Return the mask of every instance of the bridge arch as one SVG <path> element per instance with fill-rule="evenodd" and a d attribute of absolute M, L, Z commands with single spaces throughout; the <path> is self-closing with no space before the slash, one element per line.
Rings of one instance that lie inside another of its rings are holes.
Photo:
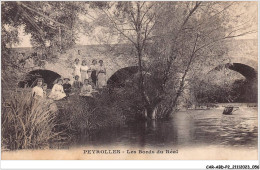
<path fill-rule="evenodd" d="M 257 79 L 257 71 L 252 67 L 248 65 L 241 63 L 225 63 L 227 64 L 223 64 L 216 67 L 209 72 L 216 70 L 220 70 L 224 68 L 228 68 L 229 69 L 237 72 L 244 76 L 247 80 L 252 80 Z"/>
<path fill-rule="evenodd" d="M 109 78 L 108 77 L 107 84 L 110 87 L 124 87 L 125 85 L 126 80 L 132 77 L 133 79 L 133 77 L 138 71 L 138 66 L 128 66 L 130 67 L 125 67 L 118 70 Z"/>
<path fill-rule="evenodd" d="M 27 87 L 31 87 L 35 86 L 35 80 L 38 78 L 43 78 L 45 83 L 47 83 L 47 88 L 52 88 L 53 84 L 56 79 L 61 78 L 61 75 L 56 72 L 49 70 L 42 69 L 38 69 L 29 72 L 25 75 L 23 80 L 18 83 L 18 87 L 22 88 Z"/>
<path fill-rule="evenodd" d="M 227 90 L 226 97 L 231 97 L 234 103 L 235 102 L 257 102 L 257 74 L 258 74 L 256 69 L 250 65 L 242 63 L 225 63 L 227 64 L 222 64 L 216 67 L 207 73 L 208 74 L 209 74 L 214 71 L 219 71 L 223 69 L 228 69 L 236 72 L 243 76 L 244 77 L 237 78 L 233 80 L 232 89 L 232 91 L 228 91 Z M 225 91 L 225 89 L 221 87 L 215 86 L 216 89 L 213 90 L 216 90 Z M 214 81 L 214 77 L 210 76 L 212 81 Z M 222 100 L 226 100 L 226 98 L 224 99 L 220 99 Z"/>

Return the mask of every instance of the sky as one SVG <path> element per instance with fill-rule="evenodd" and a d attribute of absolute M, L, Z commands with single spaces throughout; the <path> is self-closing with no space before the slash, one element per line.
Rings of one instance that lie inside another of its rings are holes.
<path fill-rule="evenodd" d="M 19 30 L 19 39 L 21 40 L 20 44 L 14 46 L 17 47 L 32 47 L 31 42 L 30 44 L 30 39 L 31 35 L 30 34 L 28 35 L 25 34 L 23 29 L 25 28 L 23 27 L 22 26 Z M 89 45 L 98 44 L 97 42 L 92 40 L 92 39 L 85 35 L 81 33 L 80 32 L 79 37 L 80 37 L 78 41 L 76 43 L 80 45 Z"/>
<path fill-rule="evenodd" d="M 252 2 L 254 3 L 247 3 L 246 5 L 242 4 L 244 5 L 241 4 L 241 8 L 236 8 L 234 11 L 234 13 L 242 13 L 246 17 L 251 18 L 249 17 L 253 17 L 257 18 L 255 19 L 254 29 L 258 30 L 258 28 L 257 19 L 258 13 L 257 2 Z M 30 35 L 26 35 L 24 32 L 24 27 L 21 27 L 19 30 L 19 37 L 21 41 L 21 43 L 14 46 L 17 47 L 32 47 L 31 43 L 30 42 Z M 97 42 L 92 38 L 82 33 L 80 33 L 79 36 L 80 37 L 78 41 L 76 43 L 79 45 L 89 45 L 100 44 Z M 245 36 L 238 37 L 238 39 L 257 39 L 259 34 L 255 33 L 254 34 L 250 34 Z M 95 32 L 98 32 L 98 27 L 96 31 L 95 29 Z M 92 15 L 94 15 L 93 12 Z M 86 19 L 87 21 L 87 18 Z"/>

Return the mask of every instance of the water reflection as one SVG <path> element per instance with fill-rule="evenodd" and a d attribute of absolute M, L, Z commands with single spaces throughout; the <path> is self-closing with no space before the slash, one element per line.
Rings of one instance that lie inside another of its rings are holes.
<path fill-rule="evenodd" d="M 158 147 L 173 146 L 192 146 L 201 145 L 206 146 L 213 145 L 234 146 L 257 147 L 257 108 L 241 108 L 232 115 L 222 115 L 223 108 L 220 109 L 208 110 L 195 110 L 183 112 L 179 112 L 175 114 L 172 120 L 164 121 L 153 121 L 129 123 L 119 128 L 113 128 L 100 131 L 90 136 L 83 135 L 77 140 L 73 146 L 90 146 L 109 145 L 118 146 L 116 145 L 125 146 L 136 146 L 140 148 L 150 146 Z"/>

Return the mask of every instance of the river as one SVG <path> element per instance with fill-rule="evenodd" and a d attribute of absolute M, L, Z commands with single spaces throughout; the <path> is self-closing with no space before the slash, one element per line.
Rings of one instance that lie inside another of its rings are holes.
<path fill-rule="evenodd" d="M 77 141 L 69 146 L 69 148 L 92 146 L 132 146 L 140 148 L 152 147 L 156 148 L 176 146 L 181 147 L 211 146 L 232 147 L 257 149 L 258 127 L 258 121 L 257 108 L 246 107 L 242 106 L 231 115 L 222 115 L 223 107 L 216 108 L 208 110 L 190 110 L 177 112 L 174 116 L 172 120 L 167 120 L 129 123 L 119 128 L 111 128 L 100 131 L 90 136 L 80 136 Z"/>

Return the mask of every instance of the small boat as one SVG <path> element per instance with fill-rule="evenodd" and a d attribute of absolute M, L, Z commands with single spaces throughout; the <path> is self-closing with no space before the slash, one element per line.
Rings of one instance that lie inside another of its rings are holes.
<path fill-rule="evenodd" d="M 233 107 L 231 106 L 227 107 L 226 106 L 223 112 L 224 115 L 232 115 L 233 109 Z"/>
<path fill-rule="evenodd" d="M 224 115 L 232 115 L 233 112 L 237 110 L 238 110 L 239 107 L 233 106 L 226 106 L 223 112 Z M 233 109 L 236 108 L 235 110 Z"/>

